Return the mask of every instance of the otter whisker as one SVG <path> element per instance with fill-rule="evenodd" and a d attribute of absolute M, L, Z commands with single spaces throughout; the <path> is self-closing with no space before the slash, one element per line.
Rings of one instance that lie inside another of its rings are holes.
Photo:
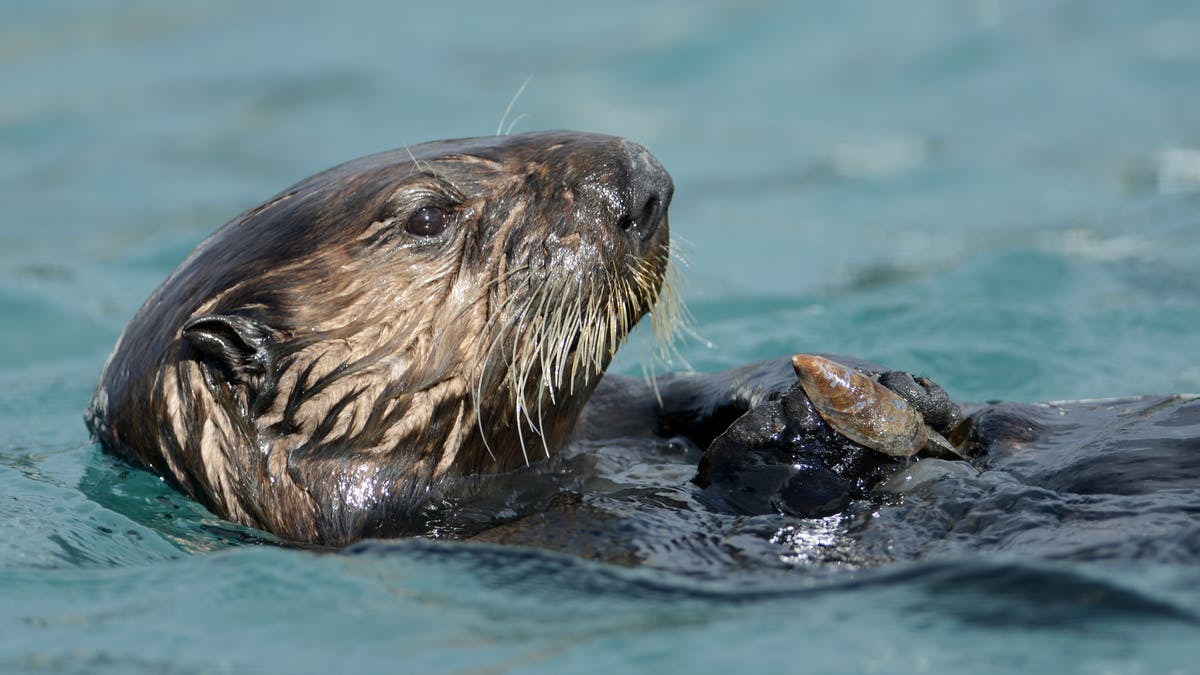
<path fill-rule="evenodd" d="M 494 331 L 494 336 L 490 346 L 490 350 L 499 353 L 502 341 L 520 333 L 520 328 L 528 316 L 530 309 L 538 299 L 538 293 L 535 291 L 523 298 L 523 303 L 517 301 L 522 300 L 520 294 L 515 294 L 511 299 L 511 307 L 508 302 L 501 312 L 496 318 L 500 320 Z M 534 287 L 532 281 L 526 279 L 522 285 L 521 292 Z M 507 363 L 510 367 L 515 360 L 515 350 L 520 346 L 514 343 L 514 358 Z M 519 309 L 515 309 L 518 304 L 522 305 Z"/>
<path fill-rule="evenodd" d="M 549 338 L 548 345 L 553 351 L 553 370 L 546 374 L 550 379 L 552 390 L 557 390 L 565 384 L 563 380 L 568 356 L 575 339 L 583 330 L 579 315 L 582 299 L 577 295 L 572 298 L 566 293 L 560 291 L 560 301 L 556 309 L 553 329 Z"/>
<path fill-rule="evenodd" d="M 534 320 L 530 323 L 530 333 L 532 340 L 514 340 L 513 360 L 510 366 L 510 372 L 512 384 L 512 392 L 515 402 L 518 428 L 522 412 L 531 427 L 537 426 L 530 415 L 527 394 L 528 379 L 537 355 L 529 345 L 536 345 L 544 315 L 546 303 L 549 299 L 544 286 L 537 288 L 540 298 L 537 309 L 532 315 Z M 520 336 L 529 316 L 526 311 L 517 327 L 517 335 Z M 525 347 L 521 352 L 516 351 L 520 347 Z"/>
<path fill-rule="evenodd" d="M 575 395 L 575 384 L 579 379 L 579 369 L 583 366 L 597 334 L 595 311 L 597 307 L 594 303 L 588 306 L 587 314 L 582 324 L 588 328 L 581 331 L 578 345 L 572 359 L 570 385 L 570 394 Z M 587 375 L 585 370 L 582 376 L 586 379 Z M 576 296 L 581 297 L 583 292 Z M 582 286 L 582 279 L 579 284 Z"/>
<path fill-rule="evenodd" d="M 530 462 L 524 438 L 524 436 L 520 419 L 520 410 L 518 407 L 517 418 L 515 425 L 517 430 L 519 446 L 526 466 L 530 466 Z"/>
<path fill-rule="evenodd" d="M 657 400 L 661 401 L 655 374 L 657 365 L 661 363 L 669 368 L 678 362 L 683 370 L 691 370 L 691 366 L 680 350 L 679 342 L 682 337 L 694 339 L 704 344 L 710 344 L 694 330 L 694 319 L 683 300 L 680 291 L 682 275 L 680 265 L 672 264 L 672 260 L 682 260 L 682 256 L 673 249 L 656 259 L 659 269 L 663 269 L 661 286 L 657 301 L 649 308 L 649 328 L 651 335 L 649 343 L 642 343 L 646 354 L 642 364 L 643 375 L 652 387 Z M 653 269 L 653 265 L 647 261 L 646 266 Z"/>
<path fill-rule="evenodd" d="M 408 155 L 413 164 L 414 167 L 419 171 L 427 173 L 436 177 L 436 173 L 427 162 L 424 168 L 419 160 L 418 160 L 408 144 L 402 140 L 402 146 Z"/>
<path fill-rule="evenodd" d="M 498 347 L 511 328 L 511 318 L 509 310 L 521 300 L 525 290 L 532 285 L 530 279 L 527 277 L 522 279 L 520 285 L 509 294 L 494 311 L 493 315 L 488 320 L 483 329 L 484 336 L 490 332 L 494 335 L 484 350 L 482 359 L 477 367 L 479 372 L 471 397 L 477 426 L 483 443 L 492 459 L 496 459 L 487 437 L 488 435 L 483 425 L 483 417 L 481 411 L 483 383 L 491 364 L 498 355 Z M 525 306 L 516 314 L 523 315 L 535 298 L 524 297 Z M 502 320 L 504 325 L 500 326 Z"/>
<path fill-rule="evenodd" d="M 535 334 L 536 339 L 535 343 L 537 353 L 540 358 L 541 372 L 541 381 L 545 382 L 547 373 L 551 373 L 554 366 L 555 353 L 552 349 L 554 336 L 562 319 L 562 305 L 566 300 L 562 293 L 545 293 L 548 301 L 552 295 L 556 303 L 552 311 L 544 301 L 539 308 L 538 315 L 540 320 L 538 330 Z M 553 383 L 551 382 L 551 395 L 553 398 Z"/>
<path fill-rule="evenodd" d="M 517 123 L 526 118 L 530 116 L 526 113 L 521 113 L 515 117 L 506 129 L 504 135 L 511 135 L 512 131 L 515 127 Z"/>
<path fill-rule="evenodd" d="M 543 405 L 544 397 L 540 395 L 540 386 L 537 402 L 537 413 L 538 417 L 537 426 L 537 430 L 542 444 L 546 459 L 551 457 L 545 433 L 544 426 Z"/>
<path fill-rule="evenodd" d="M 650 313 L 650 325 L 657 335 L 656 342 L 660 347 L 660 353 L 669 365 L 673 357 L 679 358 L 686 368 L 690 368 L 677 348 L 677 340 L 681 337 L 689 337 L 711 348 L 712 344 L 695 330 L 695 319 L 683 299 L 681 288 L 684 278 L 679 267 L 667 261 L 664 265 L 666 269 L 660 294 L 662 313 Z"/>
<path fill-rule="evenodd" d="M 500 136 L 506 120 L 519 98 L 533 79 L 533 74 L 529 74 L 525 80 L 510 100 L 503 113 L 497 128 L 496 135 Z M 511 133 L 512 125 L 510 125 L 507 132 L 502 135 L 507 135 Z M 513 122 L 513 126 L 522 116 L 517 117 Z"/>
<path fill-rule="evenodd" d="M 527 347 L 523 352 L 514 354 L 510 375 L 518 426 L 523 419 L 537 432 L 543 444 L 544 450 L 549 457 L 549 449 L 544 430 L 544 406 L 545 390 L 549 388 L 552 395 L 554 383 L 547 380 L 547 374 L 553 366 L 553 356 L 548 356 L 544 345 L 553 338 L 553 331 L 559 330 L 546 316 L 555 316 L 549 305 L 557 296 L 561 307 L 563 294 L 552 292 L 554 288 L 550 286 L 542 286 L 537 289 L 537 310 L 533 314 L 534 319 L 529 326 L 528 339 L 519 342 Z M 534 364 L 539 364 L 538 377 L 533 394 L 536 398 L 538 421 L 533 420 L 531 411 L 529 378 L 534 372 Z M 518 332 L 524 327 L 524 317 L 517 327 Z M 524 444 L 523 431 L 518 427 L 520 439 Z"/>
<path fill-rule="evenodd" d="M 619 342 L 618 333 L 618 325 L 614 315 L 615 313 L 613 304 L 621 302 L 619 296 L 615 297 L 610 295 L 611 300 L 608 304 L 608 314 L 604 317 L 608 331 L 608 341 L 607 345 L 603 345 L 594 357 L 597 371 L 601 369 L 601 364 L 600 359 L 605 350 Z"/>

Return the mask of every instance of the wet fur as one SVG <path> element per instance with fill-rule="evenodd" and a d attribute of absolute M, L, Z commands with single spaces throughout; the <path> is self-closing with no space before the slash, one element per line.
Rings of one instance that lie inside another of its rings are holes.
<path fill-rule="evenodd" d="M 587 397 L 625 335 L 656 301 L 667 271 L 669 178 L 641 147 L 610 137 L 560 131 L 510 137 L 433 143 L 362 158 L 314 176 L 234 219 L 198 247 L 136 314 L 110 357 L 85 418 L 102 445 L 157 472 L 220 515 L 297 541 L 330 544 L 421 530 L 425 513 L 443 498 L 467 491 L 478 476 L 513 470 L 556 451 L 571 432 Z M 430 204 L 446 210 L 451 220 L 444 236 L 420 237 L 404 231 L 407 215 Z M 661 228 L 643 241 L 620 233 L 653 207 Z M 636 194 L 640 171 L 661 172 L 659 204 Z"/>

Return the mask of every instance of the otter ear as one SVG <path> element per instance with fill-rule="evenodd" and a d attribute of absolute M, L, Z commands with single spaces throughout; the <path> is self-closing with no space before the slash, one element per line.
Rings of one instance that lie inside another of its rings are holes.
<path fill-rule="evenodd" d="M 183 327 L 182 337 L 196 351 L 216 361 L 231 377 L 234 381 L 249 385 L 261 384 L 264 376 L 272 375 L 274 361 L 270 346 L 273 341 L 273 332 L 267 325 L 244 317 L 233 315 L 206 315 L 189 320 Z"/>

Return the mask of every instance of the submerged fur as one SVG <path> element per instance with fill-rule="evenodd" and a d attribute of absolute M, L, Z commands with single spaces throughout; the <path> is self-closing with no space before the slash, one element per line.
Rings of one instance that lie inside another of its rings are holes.
<path fill-rule="evenodd" d="M 152 468 L 222 516 L 299 541 L 338 544 L 359 538 L 421 531 L 424 513 L 444 497 L 460 494 L 475 476 L 508 471 L 553 454 L 573 430 L 582 406 L 623 339 L 658 298 L 670 265 L 666 212 L 672 189 L 669 176 L 642 147 L 617 138 L 564 132 L 440 142 L 363 158 L 314 176 L 227 224 L 198 248 L 135 315 L 105 367 L 86 420 L 104 446 Z M 424 208 L 445 214 L 446 229 L 431 236 L 408 231 L 407 220 Z"/>

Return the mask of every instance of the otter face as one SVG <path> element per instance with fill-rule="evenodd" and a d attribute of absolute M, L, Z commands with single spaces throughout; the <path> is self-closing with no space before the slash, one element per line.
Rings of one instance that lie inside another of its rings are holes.
<path fill-rule="evenodd" d="M 450 434 L 470 434 L 446 439 L 433 473 L 495 471 L 529 463 L 531 449 L 547 455 L 569 432 L 584 401 L 626 334 L 656 301 L 667 266 L 668 238 L 666 215 L 673 189 L 670 177 L 644 148 L 620 139 L 592 135 L 549 133 L 432 144 L 415 148 L 401 160 L 369 223 L 360 223 L 340 265 L 373 282 L 364 290 L 365 306 L 376 308 L 356 322 L 358 347 L 388 366 L 389 378 L 428 413 L 404 419 L 402 429 L 436 427 L 433 410 L 458 420 Z M 309 319 L 339 332 L 341 317 Z"/>
<path fill-rule="evenodd" d="M 310 178 L 230 222 L 199 247 L 136 314 L 107 365 L 87 419 L 101 442 L 156 469 L 223 515 L 297 539 L 344 540 L 443 477 L 510 470 L 555 450 L 570 433 L 584 403 L 627 332 L 656 303 L 668 266 L 667 210 L 674 190 L 670 177 L 644 147 L 615 137 L 566 132 L 436 142 L 358 159 Z"/>

